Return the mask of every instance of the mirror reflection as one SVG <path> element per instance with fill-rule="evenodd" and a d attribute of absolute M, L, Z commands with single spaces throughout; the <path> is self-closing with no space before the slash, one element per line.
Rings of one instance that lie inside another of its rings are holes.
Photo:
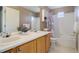
<path fill-rule="evenodd" d="M 31 6 L 32 7 L 24 6 L 4 6 L 2 10 L 2 7 L 0 7 L 0 32 L 10 34 L 16 32 L 21 32 L 34 31 L 39 31 L 40 29 L 40 15 L 39 11 L 40 13 L 40 8 L 39 7 Z M 39 10 L 35 11 L 34 9 L 34 8 Z M 33 9 L 32 11 L 31 8 L 33 8 Z M 3 15 L 2 13 L 3 11 Z M 3 20 L 2 18 L 3 16 Z"/>

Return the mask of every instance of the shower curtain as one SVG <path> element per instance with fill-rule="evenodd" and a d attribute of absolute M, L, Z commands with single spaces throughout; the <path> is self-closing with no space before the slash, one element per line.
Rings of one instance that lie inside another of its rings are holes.
<path fill-rule="evenodd" d="M 49 10 L 47 16 L 47 25 L 48 31 L 52 32 L 51 33 L 51 37 L 53 37 L 54 31 L 54 21 L 52 12 Z"/>

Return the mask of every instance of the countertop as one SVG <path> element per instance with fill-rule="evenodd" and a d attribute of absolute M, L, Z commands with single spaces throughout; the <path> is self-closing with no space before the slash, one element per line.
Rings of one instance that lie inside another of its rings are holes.
<path fill-rule="evenodd" d="M 48 34 L 49 33 L 51 32 L 41 31 L 37 31 L 39 32 L 31 32 L 24 34 L 18 34 L 11 36 L 13 37 L 9 39 L 8 40 L 6 39 L 5 38 L 3 42 L 4 43 L 0 43 L 0 52 L 3 52 L 8 50 L 12 48 L 14 48 L 25 43 L 29 42 L 33 40 L 35 40 L 35 39 Z M 14 39 L 14 40 L 10 42 L 8 41 L 12 39 L 12 38 Z M 3 39 L 0 39 L 0 41 L 3 40 Z M 13 38 L 14 36 L 16 39 Z"/>

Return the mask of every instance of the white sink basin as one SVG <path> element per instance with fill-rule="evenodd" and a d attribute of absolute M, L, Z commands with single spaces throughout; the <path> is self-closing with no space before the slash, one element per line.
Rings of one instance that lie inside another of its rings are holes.
<path fill-rule="evenodd" d="M 11 37 L 7 38 L 0 38 L 0 45 L 3 45 L 11 43 L 16 41 L 20 39 L 19 37 Z"/>
<path fill-rule="evenodd" d="M 22 42 L 22 38 L 23 39 L 29 38 L 34 36 L 36 34 L 33 32 L 29 32 L 27 33 L 14 35 L 7 38 L 0 38 L 0 46 L 8 44 L 11 44 L 15 42 L 19 42 L 21 40 Z M 28 40 L 30 39 L 26 39 Z"/>

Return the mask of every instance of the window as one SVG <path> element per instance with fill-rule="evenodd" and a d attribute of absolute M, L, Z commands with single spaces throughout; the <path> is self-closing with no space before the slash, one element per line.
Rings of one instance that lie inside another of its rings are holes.
<path fill-rule="evenodd" d="M 64 17 L 64 12 L 60 12 L 57 14 L 58 18 Z"/>

